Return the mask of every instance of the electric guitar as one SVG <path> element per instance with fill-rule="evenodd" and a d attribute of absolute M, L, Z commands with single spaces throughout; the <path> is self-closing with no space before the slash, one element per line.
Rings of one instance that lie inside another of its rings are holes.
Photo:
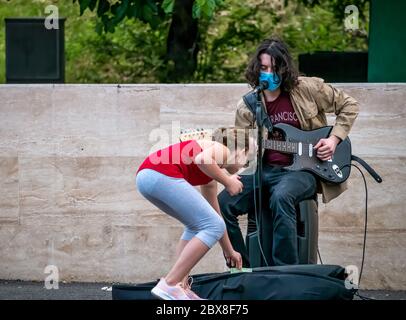
<path fill-rule="evenodd" d="M 317 151 L 313 148 L 321 138 L 328 138 L 333 126 L 328 126 L 313 130 L 308 131 L 304 131 L 287 124 L 280 123 L 273 126 L 274 130 L 278 131 L 282 134 L 283 140 L 264 139 L 263 144 L 263 148 L 291 154 L 293 155 L 293 161 L 291 165 L 284 167 L 285 169 L 295 171 L 301 170 L 306 171 L 310 171 L 326 182 L 335 183 L 341 183 L 349 178 L 351 167 L 351 143 L 348 137 L 337 145 L 336 149 L 331 159 L 327 161 L 320 160 L 317 156 Z M 211 132 L 202 128 L 200 129 L 192 129 L 181 131 L 180 141 L 184 141 L 190 139 L 211 139 Z"/>
<path fill-rule="evenodd" d="M 337 145 L 336 149 L 331 159 L 326 161 L 320 160 L 317 156 L 317 151 L 313 148 L 321 138 L 328 138 L 333 126 L 328 126 L 308 131 L 304 131 L 287 124 L 280 123 L 273 126 L 274 130 L 280 131 L 285 141 L 271 140 L 264 140 L 264 148 L 294 155 L 293 156 L 293 163 L 289 166 L 283 168 L 290 170 L 303 170 L 312 172 L 325 181 L 335 183 L 341 183 L 348 179 L 350 174 L 351 162 L 351 143 L 348 137 Z"/>

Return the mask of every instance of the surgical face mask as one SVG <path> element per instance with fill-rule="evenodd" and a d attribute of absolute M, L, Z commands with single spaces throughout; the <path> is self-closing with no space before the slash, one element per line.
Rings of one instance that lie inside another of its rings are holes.
<path fill-rule="evenodd" d="M 276 73 L 270 73 L 261 71 L 260 73 L 259 80 L 260 84 L 263 81 L 267 81 L 268 83 L 268 88 L 266 88 L 267 90 L 274 91 L 278 89 L 281 83 L 281 79 L 279 77 Z"/>

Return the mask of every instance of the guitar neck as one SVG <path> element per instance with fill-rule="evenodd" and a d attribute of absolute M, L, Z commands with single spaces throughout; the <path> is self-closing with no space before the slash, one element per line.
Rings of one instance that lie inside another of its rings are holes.
<path fill-rule="evenodd" d="M 296 142 L 290 142 L 274 140 L 264 140 L 264 148 L 282 152 L 287 153 L 295 154 L 299 152 L 299 144 Z"/>

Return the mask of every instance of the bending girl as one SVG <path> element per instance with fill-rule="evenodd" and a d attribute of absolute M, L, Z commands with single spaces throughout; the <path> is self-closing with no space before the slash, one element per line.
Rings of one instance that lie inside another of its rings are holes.
<path fill-rule="evenodd" d="M 201 299 L 189 288 L 187 279 L 191 270 L 215 243 L 219 241 L 227 264 L 240 269 L 242 265 L 242 259 L 240 254 L 234 250 L 228 237 L 223 219 L 221 215 L 217 198 L 217 182 L 222 184 L 231 196 L 238 194 L 242 191 L 243 186 L 237 173 L 255 154 L 255 140 L 250 138 L 248 129 L 231 129 L 219 128 L 213 134 L 214 140 L 187 140 L 157 151 L 146 158 L 137 171 L 136 183 L 139 192 L 157 207 L 185 225 L 185 229 L 176 249 L 177 260 L 167 275 L 161 279 L 151 292 L 159 298 L 166 300 L 197 300 Z M 200 185 L 201 194 L 193 187 Z"/>

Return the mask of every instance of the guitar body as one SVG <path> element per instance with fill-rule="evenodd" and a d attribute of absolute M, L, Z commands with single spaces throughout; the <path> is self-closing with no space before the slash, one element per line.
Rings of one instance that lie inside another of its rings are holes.
<path fill-rule="evenodd" d="M 342 183 L 349 177 L 351 165 L 351 144 L 348 137 L 337 145 L 335 152 L 331 160 L 325 161 L 320 160 L 317 156 L 317 150 L 313 149 L 313 148 L 321 138 L 328 138 L 333 126 L 328 126 L 313 130 L 307 131 L 301 130 L 286 124 L 281 123 L 274 125 L 274 130 L 279 130 L 284 137 L 284 141 L 298 143 L 297 153 L 293 153 L 293 163 L 285 168 L 289 170 L 303 170 L 312 172 L 325 181 L 335 183 Z"/>

